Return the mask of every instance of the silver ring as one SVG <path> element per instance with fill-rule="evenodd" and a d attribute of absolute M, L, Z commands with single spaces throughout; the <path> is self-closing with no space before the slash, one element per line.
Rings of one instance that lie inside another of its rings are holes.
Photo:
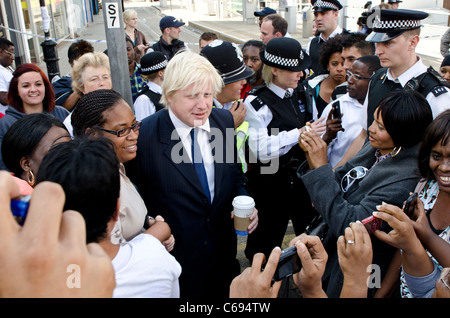
<path fill-rule="evenodd" d="M 347 239 L 346 244 L 353 244 L 356 243 L 352 240 L 348 240 Z"/>

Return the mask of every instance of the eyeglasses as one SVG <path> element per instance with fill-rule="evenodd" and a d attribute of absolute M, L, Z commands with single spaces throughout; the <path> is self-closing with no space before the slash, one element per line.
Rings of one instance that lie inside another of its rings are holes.
<path fill-rule="evenodd" d="M 360 80 L 371 79 L 372 76 L 368 77 L 364 77 L 357 74 L 354 74 L 347 70 L 346 72 L 348 77 L 349 78 L 353 76 L 356 80 Z"/>
<path fill-rule="evenodd" d="M 131 126 L 132 127 L 128 127 L 115 131 L 117 130 L 111 130 L 105 129 L 101 127 L 95 127 L 98 129 L 109 133 L 117 136 L 118 137 L 124 137 L 130 134 L 132 130 L 136 132 L 140 129 L 141 125 L 141 123 L 142 122 L 138 121 Z"/>
<path fill-rule="evenodd" d="M 347 192 L 356 180 L 361 179 L 367 174 L 368 169 L 362 166 L 357 166 L 359 167 L 355 167 L 345 174 L 343 178 L 341 180 L 341 188 L 344 193 Z"/>
<path fill-rule="evenodd" d="M 4 50 L 4 52 L 5 52 L 10 55 L 10 56 L 15 57 L 15 53 L 13 52 L 7 51 L 9 50 Z"/>

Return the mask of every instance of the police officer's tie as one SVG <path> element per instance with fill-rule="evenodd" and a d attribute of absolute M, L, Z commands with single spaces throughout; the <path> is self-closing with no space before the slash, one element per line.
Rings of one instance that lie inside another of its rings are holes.
<path fill-rule="evenodd" d="M 199 179 L 203 189 L 211 204 L 211 197 L 209 188 L 208 181 L 199 144 L 197 139 L 198 135 L 198 128 L 193 128 L 190 133 L 191 137 L 191 150 L 192 160 L 194 167 Z"/>
<path fill-rule="evenodd" d="M 292 93 L 288 90 L 285 91 L 284 99 L 292 97 Z"/>

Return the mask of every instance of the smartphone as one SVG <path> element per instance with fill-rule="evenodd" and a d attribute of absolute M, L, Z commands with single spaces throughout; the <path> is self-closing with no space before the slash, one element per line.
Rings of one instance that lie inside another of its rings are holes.
<path fill-rule="evenodd" d="M 341 113 L 340 106 L 339 102 L 337 102 L 332 106 L 333 108 L 333 113 L 332 115 L 333 119 L 340 119 L 341 117 Z"/>
<path fill-rule="evenodd" d="M 361 223 L 365 226 L 369 233 L 370 234 L 372 234 L 381 227 L 383 220 L 376 218 L 373 216 L 369 216 L 361 221 Z"/>
<path fill-rule="evenodd" d="M 281 253 L 277 268 L 273 277 L 273 281 L 279 281 L 296 273 L 300 271 L 302 267 L 301 262 L 296 250 L 296 246 L 292 246 L 281 251 Z"/>
<path fill-rule="evenodd" d="M 412 193 L 405 202 L 403 210 L 408 217 L 412 219 L 414 214 L 415 207 L 417 203 L 418 198 L 418 194 L 416 193 Z"/>
<path fill-rule="evenodd" d="M 27 196 L 20 196 L 19 198 L 11 200 L 11 209 L 12 213 L 16 220 L 21 226 L 23 225 L 28 211 L 29 203 L 31 196 L 29 195 Z"/>

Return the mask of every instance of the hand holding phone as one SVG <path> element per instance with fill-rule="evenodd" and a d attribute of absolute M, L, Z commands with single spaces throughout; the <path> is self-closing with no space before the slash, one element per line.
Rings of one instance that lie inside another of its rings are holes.
<path fill-rule="evenodd" d="M 405 202 L 403 210 L 405 213 L 410 219 L 414 219 L 414 213 L 415 207 L 417 203 L 418 198 L 418 194 L 416 193 L 412 193 Z"/>
<path fill-rule="evenodd" d="M 339 102 L 335 103 L 334 103 L 332 107 L 333 109 L 333 116 L 332 114 L 333 119 L 340 119 L 341 117 L 341 113 L 340 106 Z"/>
<path fill-rule="evenodd" d="M 381 227 L 383 221 L 373 216 L 369 216 L 361 221 L 361 222 L 366 228 L 370 235 L 371 234 L 372 234 Z"/>

